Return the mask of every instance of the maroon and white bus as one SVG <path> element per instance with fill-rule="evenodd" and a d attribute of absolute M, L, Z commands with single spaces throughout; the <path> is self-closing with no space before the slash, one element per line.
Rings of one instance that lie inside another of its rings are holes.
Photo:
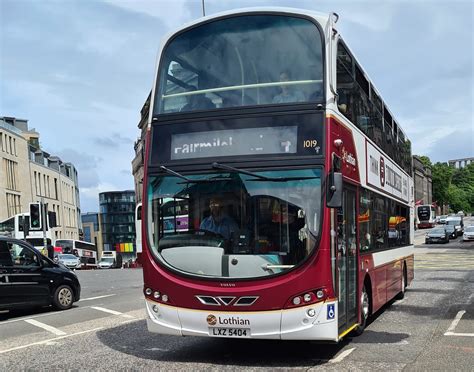
<path fill-rule="evenodd" d="M 366 74 L 349 50 L 335 26 L 338 17 L 284 8 L 233 11 L 207 17 L 187 25 L 166 37 L 159 53 L 147 134 L 143 210 L 143 242 L 144 290 L 150 331 L 170 335 L 338 341 L 350 332 L 361 334 L 369 316 L 395 297 L 402 297 L 414 274 L 413 226 L 414 222 L 410 143 Z M 184 228 L 168 221 L 181 221 L 186 216 Z"/>

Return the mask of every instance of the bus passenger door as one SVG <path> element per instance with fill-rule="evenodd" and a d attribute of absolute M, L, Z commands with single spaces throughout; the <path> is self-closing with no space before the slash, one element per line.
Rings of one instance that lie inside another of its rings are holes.
<path fill-rule="evenodd" d="M 356 218 L 356 189 L 348 185 L 344 185 L 342 207 L 337 210 L 337 246 L 338 250 L 337 254 L 338 264 L 338 326 L 340 334 L 357 322 L 357 253 L 356 249 L 357 245 Z"/>

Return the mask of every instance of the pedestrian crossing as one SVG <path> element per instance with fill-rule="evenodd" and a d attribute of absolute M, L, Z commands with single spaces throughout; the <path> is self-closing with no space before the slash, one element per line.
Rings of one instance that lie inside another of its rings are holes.
<path fill-rule="evenodd" d="M 430 270 L 474 270 L 474 251 L 467 253 L 415 253 L 415 269 Z"/>

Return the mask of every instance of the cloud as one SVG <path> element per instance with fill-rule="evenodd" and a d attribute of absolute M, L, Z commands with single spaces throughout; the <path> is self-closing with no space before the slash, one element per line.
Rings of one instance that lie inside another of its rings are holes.
<path fill-rule="evenodd" d="M 474 157 L 474 128 L 472 125 L 470 129 L 458 130 L 452 132 L 448 132 L 442 137 L 432 143 L 426 152 L 432 162 L 446 162 L 450 160 L 463 158 Z"/>
<path fill-rule="evenodd" d="M 63 162 L 70 162 L 74 165 L 78 172 L 78 179 L 81 192 L 83 188 L 87 188 L 94 187 L 98 185 L 100 181 L 99 179 L 98 166 L 100 163 L 100 159 L 88 153 L 80 152 L 76 150 L 69 148 L 65 148 L 67 149 L 60 150 L 57 154 Z"/>
<path fill-rule="evenodd" d="M 154 18 L 158 18 L 165 23 L 167 27 L 175 27 L 178 25 L 191 19 L 191 13 L 190 9 L 192 5 L 198 6 L 197 1 L 189 1 L 141 0 L 102 0 L 106 3 L 112 6 L 121 8 L 129 12 L 140 13 Z"/>
<path fill-rule="evenodd" d="M 118 149 L 121 145 L 125 145 L 131 147 L 132 147 L 133 143 L 133 140 L 129 138 L 123 136 L 118 133 L 113 133 L 111 134 L 107 134 L 107 136 L 103 137 L 98 137 L 94 138 L 94 143 L 102 147 L 106 147 Z"/>

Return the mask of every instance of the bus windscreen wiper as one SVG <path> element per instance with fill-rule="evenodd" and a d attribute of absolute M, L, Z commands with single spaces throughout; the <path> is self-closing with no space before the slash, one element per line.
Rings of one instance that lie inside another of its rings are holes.
<path fill-rule="evenodd" d="M 250 181 L 257 181 L 280 182 L 284 182 L 297 180 L 314 179 L 318 177 L 269 177 L 261 175 L 248 171 L 240 169 L 214 162 L 211 166 L 215 169 L 228 170 L 226 171 L 234 172 L 247 175 L 256 178 L 255 180 L 247 180 Z"/>
<path fill-rule="evenodd" d="M 197 179 L 193 180 L 183 175 L 164 166 L 160 166 L 160 169 L 164 172 L 182 179 L 189 183 L 204 183 L 222 181 L 227 181 L 230 179 L 228 178 L 217 178 Z"/>

